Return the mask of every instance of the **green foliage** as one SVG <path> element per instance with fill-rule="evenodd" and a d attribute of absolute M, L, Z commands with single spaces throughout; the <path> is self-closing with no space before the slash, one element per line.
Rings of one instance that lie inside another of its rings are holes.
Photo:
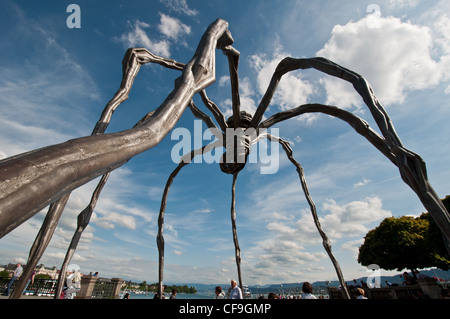
<path fill-rule="evenodd" d="M 144 281 L 139 285 L 139 289 L 142 290 L 147 290 L 147 285 L 146 281 Z"/>
<path fill-rule="evenodd" d="M 368 232 L 364 238 L 364 243 L 359 249 L 358 262 L 364 266 L 368 266 L 371 264 L 378 264 L 381 268 L 389 270 L 416 269 L 431 267 L 437 267 L 446 270 L 450 269 L 450 257 L 447 253 L 441 232 L 429 213 L 423 213 L 420 217 L 416 218 L 408 216 L 403 216 L 399 218 L 390 217 L 383 220 L 378 227 Z M 448 204 L 450 204 L 450 195 L 443 200 L 444 205 L 449 209 Z"/>
<path fill-rule="evenodd" d="M 189 287 L 186 285 L 180 286 L 176 285 L 172 285 L 170 286 L 166 286 L 164 290 L 165 294 L 170 294 L 173 289 L 176 289 L 178 293 L 184 293 L 195 294 L 197 291 L 195 287 L 192 287 L 194 286 Z M 156 283 L 151 286 L 158 287 L 158 283 Z M 155 293 L 157 290 L 158 289 L 155 289 Z"/>
<path fill-rule="evenodd" d="M 136 289 L 135 286 L 139 286 L 138 287 L 139 290 L 153 292 L 157 292 L 158 288 L 158 283 L 148 284 L 144 280 L 142 283 L 138 284 L 129 281 L 121 288 L 126 290 L 131 289 Z M 194 286 L 189 287 L 186 285 L 181 286 L 175 285 L 171 285 L 173 286 L 165 286 L 164 292 L 167 294 L 171 293 L 172 289 L 176 289 L 178 293 L 187 293 L 194 294 L 198 292 Z"/>

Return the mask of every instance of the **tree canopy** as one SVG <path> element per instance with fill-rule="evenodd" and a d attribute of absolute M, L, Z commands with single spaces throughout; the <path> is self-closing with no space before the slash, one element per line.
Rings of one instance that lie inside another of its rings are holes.
<path fill-rule="evenodd" d="M 446 270 L 450 269 L 450 257 L 446 251 L 442 234 L 429 213 L 423 213 L 419 217 L 403 216 L 398 218 L 390 217 L 383 220 L 378 227 L 368 232 L 364 238 L 364 243 L 359 249 L 358 262 L 364 266 L 368 266 L 371 264 L 376 264 L 380 267 L 387 270 L 417 269 L 429 267 L 437 267 Z M 450 207 L 450 196 L 442 200 L 448 211 Z"/>

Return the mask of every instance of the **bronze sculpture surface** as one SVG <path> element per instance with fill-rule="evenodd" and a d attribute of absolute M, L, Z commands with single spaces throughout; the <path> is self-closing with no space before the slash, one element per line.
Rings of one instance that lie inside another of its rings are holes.
<path fill-rule="evenodd" d="M 220 163 L 221 171 L 233 175 L 231 214 L 236 263 L 240 285 L 243 286 L 240 268 L 241 257 L 237 234 L 235 200 L 235 187 L 238 174 L 245 166 L 252 145 L 262 138 L 267 138 L 280 144 L 297 171 L 316 226 L 322 238 L 324 247 L 332 261 L 347 297 L 349 297 L 339 264 L 332 252 L 330 241 L 321 227 L 314 203 L 309 193 L 303 169 L 293 157 L 289 143 L 276 136 L 267 134 L 266 129 L 282 121 L 307 113 L 320 112 L 343 120 L 373 145 L 397 167 L 404 182 L 412 188 L 441 229 L 445 238 L 450 238 L 450 216 L 428 181 L 424 162 L 419 156 L 404 147 L 387 113 L 364 78 L 354 72 L 323 58 L 285 58 L 278 64 L 271 81 L 255 113 L 251 115 L 240 110 L 238 66 L 240 53 L 232 47 L 233 40 L 226 21 L 219 19 L 210 25 L 204 34 L 192 59 L 186 64 L 156 56 L 144 48 L 129 49 L 123 60 L 123 75 L 120 88 L 106 106 L 91 135 L 0 160 L 0 237 L 4 236 L 16 227 L 50 204 L 46 218 L 32 248 L 23 278 L 28 278 L 48 244 L 72 190 L 98 177 L 102 177 L 88 205 L 78 216 L 78 225 L 65 259 L 61 273 L 67 268 L 82 232 L 87 225 L 101 191 L 111 172 L 124 164 L 133 157 L 156 146 L 174 126 L 187 107 L 219 135 L 226 150 Z M 370 128 L 368 123 L 351 113 L 335 106 L 319 104 L 308 104 L 278 113 L 263 121 L 263 116 L 270 103 L 282 76 L 291 71 L 310 68 L 350 82 L 366 104 L 379 128 L 381 135 Z M 146 63 L 157 63 L 165 67 L 182 71 L 181 76 L 176 80 L 174 89 L 157 109 L 148 113 L 133 128 L 117 133 L 104 134 L 114 111 L 128 96 L 140 67 Z M 228 59 L 231 83 L 233 115 L 227 120 L 217 106 L 208 98 L 205 89 L 215 81 L 215 48 L 222 50 Z M 211 150 L 214 145 L 209 144 L 186 155 L 168 179 L 161 203 L 157 240 L 159 255 L 159 288 L 161 293 L 162 287 L 164 260 L 164 242 L 163 231 L 165 206 L 170 186 L 179 171 L 197 155 Z M 192 98 L 197 93 L 216 121 L 218 126 L 194 104 Z M 241 139 L 236 143 L 227 144 L 230 129 L 234 133 L 239 130 Z M 58 285 L 58 293 L 62 288 L 62 279 Z M 20 294 L 13 293 L 12 298 L 19 298 Z M 25 285 L 26 281 L 20 281 L 19 285 Z"/>

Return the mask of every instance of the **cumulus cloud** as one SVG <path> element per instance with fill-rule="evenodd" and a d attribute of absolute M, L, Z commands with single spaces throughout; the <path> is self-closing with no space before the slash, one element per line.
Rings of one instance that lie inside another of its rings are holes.
<path fill-rule="evenodd" d="M 171 55 L 169 49 L 170 45 L 168 41 L 164 39 L 159 41 L 150 39 L 145 30 L 146 29 L 150 28 L 150 24 L 137 20 L 133 24 L 129 23 L 131 30 L 128 32 L 120 36 L 119 40 L 127 46 L 130 47 L 144 47 L 157 55 L 168 57 Z"/>
<path fill-rule="evenodd" d="M 370 183 L 370 180 L 369 180 L 365 178 L 363 178 L 363 180 L 357 183 L 356 183 L 353 185 L 355 189 L 356 188 L 361 187 L 366 185 Z"/>
<path fill-rule="evenodd" d="M 301 268 L 303 264 L 311 267 L 316 263 L 327 258 L 327 254 L 320 248 L 322 240 L 317 230 L 309 209 L 305 209 L 300 212 L 300 216 L 285 215 L 274 212 L 271 219 L 266 228 L 270 233 L 270 239 L 261 241 L 247 253 L 246 257 L 250 259 L 252 264 L 256 268 L 278 268 L 283 267 L 290 268 L 286 265 L 295 265 Z M 319 210 L 319 221 L 330 240 L 335 243 L 340 239 L 345 238 L 345 243 L 333 247 L 335 251 L 340 249 L 354 252 L 364 235 L 372 228 L 374 223 L 380 222 L 384 218 L 392 216 L 390 212 L 383 209 L 381 199 L 377 197 L 368 197 L 363 200 L 355 201 L 345 204 L 339 204 L 329 198 Z"/>
<path fill-rule="evenodd" d="M 188 5 L 186 0 L 160 0 L 160 2 L 167 6 L 169 8 L 176 12 L 184 14 L 188 16 L 196 16 L 198 13 L 198 11 L 194 9 L 190 9 Z"/>
<path fill-rule="evenodd" d="M 309 102 L 309 98 L 315 92 L 313 83 L 307 80 L 302 76 L 301 71 L 295 71 L 284 74 L 279 83 L 272 100 L 270 108 L 274 111 L 284 111 Z M 283 52 L 279 46 L 271 56 L 259 53 L 252 55 L 249 59 L 251 67 L 257 72 L 256 81 L 257 93 L 259 94 L 258 99 L 261 99 L 268 87 L 273 74 L 278 64 L 286 57 L 292 56 L 288 53 Z M 319 116 L 316 114 L 310 113 L 312 114 L 305 114 L 297 119 L 303 121 L 307 124 L 311 124 Z M 275 104 L 276 109 L 272 109 Z M 259 101 L 255 104 L 258 105 Z"/>
<path fill-rule="evenodd" d="M 219 87 L 223 87 L 230 84 L 230 76 L 226 75 L 220 77 L 218 83 Z"/>
<path fill-rule="evenodd" d="M 383 209 L 381 198 L 374 196 L 376 197 L 369 197 L 364 200 L 351 202 L 347 204 L 341 205 L 337 204 L 334 200 L 330 199 L 323 204 L 323 210 L 330 213 L 321 218 L 321 223 L 324 228 L 329 234 L 330 238 L 337 239 L 346 236 L 364 236 L 369 230 L 368 225 L 381 220 L 387 217 L 391 217 L 392 213 Z"/>
<path fill-rule="evenodd" d="M 294 73 L 285 74 L 282 78 L 273 99 L 273 103 L 277 104 L 281 110 L 285 110 L 303 104 L 307 103 L 309 97 L 313 92 L 313 87 L 311 83 L 303 78 L 300 73 Z M 281 52 L 281 50 L 277 49 L 271 58 L 264 54 L 255 54 L 250 57 L 251 66 L 257 71 L 257 87 L 258 91 L 262 96 L 268 88 L 272 76 L 279 62 L 284 58 L 291 55 Z"/>
<path fill-rule="evenodd" d="M 257 108 L 256 97 L 253 87 L 249 78 L 247 77 L 241 80 L 239 86 L 240 102 L 240 109 L 244 111 L 251 113 L 249 114 L 254 114 Z M 223 112 L 226 118 L 232 115 L 232 99 L 226 99 L 222 105 L 226 108 Z M 229 76 L 222 76 L 219 80 L 219 86 L 223 86 L 229 83 Z"/>
<path fill-rule="evenodd" d="M 161 13 L 160 16 L 161 16 L 160 23 L 158 27 L 159 31 L 163 34 L 170 39 L 174 40 L 178 40 L 181 36 L 186 35 L 184 34 L 189 35 L 191 32 L 191 28 L 177 19 Z"/>
<path fill-rule="evenodd" d="M 150 38 L 149 34 L 152 29 L 151 25 L 143 21 L 137 20 L 132 23 L 128 22 L 130 30 L 116 39 L 128 47 L 144 47 L 155 54 L 166 57 L 170 57 L 170 49 L 171 43 L 179 43 L 183 44 L 182 40 L 185 35 L 191 34 L 191 27 L 183 23 L 178 19 L 174 18 L 160 12 L 160 22 L 157 27 L 157 28 L 161 35 L 161 39 L 155 39 L 154 35 Z"/>
<path fill-rule="evenodd" d="M 389 1 L 388 5 L 390 9 L 395 8 L 414 7 L 418 4 L 418 0 L 389 0 Z"/>
<path fill-rule="evenodd" d="M 136 223 L 135 219 L 131 216 L 125 216 L 119 213 L 115 212 L 111 212 L 106 216 L 102 217 L 98 217 L 94 219 L 96 225 L 103 228 L 107 229 L 111 229 L 115 228 L 115 224 L 131 229 L 136 229 Z"/>
<path fill-rule="evenodd" d="M 443 46 L 444 40 L 447 34 L 441 34 L 441 43 L 434 40 L 432 31 L 429 27 L 414 24 L 408 21 L 403 23 L 399 18 L 391 17 L 382 17 L 378 14 L 371 14 L 356 22 L 351 21 L 344 25 L 337 25 L 333 28 L 331 38 L 317 54 L 353 70 L 366 78 L 373 88 L 377 96 L 384 105 L 402 103 L 408 91 L 429 88 L 449 78 L 449 55 L 443 55 L 437 58 L 432 57 L 433 52 L 437 49 L 436 46 Z M 327 104 L 335 104 L 344 108 L 361 108 L 362 100 L 354 91 L 351 85 L 335 78 L 325 77 L 321 80 L 327 92 Z M 449 21 L 442 19 L 438 22 L 447 26 Z"/>

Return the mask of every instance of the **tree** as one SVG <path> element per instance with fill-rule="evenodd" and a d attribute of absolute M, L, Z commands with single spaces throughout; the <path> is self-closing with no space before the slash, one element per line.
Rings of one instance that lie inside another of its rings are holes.
<path fill-rule="evenodd" d="M 144 281 L 139 285 L 139 289 L 142 290 L 148 291 L 146 290 L 148 289 L 146 281 Z"/>
<path fill-rule="evenodd" d="M 6 270 L 2 270 L 4 271 L 0 271 L 0 278 L 5 278 L 9 279 L 10 275 L 8 271 Z"/>
<path fill-rule="evenodd" d="M 441 232 L 429 213 L 424 213 L 419 217 L 403 216 L 399 218 L 390 217 L 383 220 L 378 227 L 368 232 L 364 238 L 364 243 L 359 249 L 358 262 L 364 266 L 375 264 L 384 269 L 390 270 L 415 269 L 430 267 L 437 267 L 446 270 L 450 268 L 450 257 L 447 253 Z M 447 208 L 450 203 L 450 195 L 442 201 Z"/>

